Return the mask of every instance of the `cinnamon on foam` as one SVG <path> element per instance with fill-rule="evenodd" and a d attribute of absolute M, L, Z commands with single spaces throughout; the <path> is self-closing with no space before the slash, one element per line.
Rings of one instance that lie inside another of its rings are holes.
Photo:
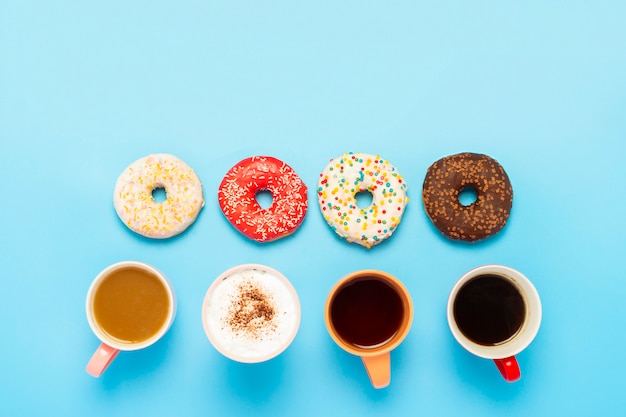
<path fill-rule="evenodd" d="M 216 279 L 207 292 L 203 306 L 203 322 L 208 338 L 217 350 L 229 358 L 241 362 L 260 362 L 270 359 L 279 354 L 290 344 L 297 332 L 300 320 L 300 305 L 295 289 L 285 277 L 277 271 L 262 265 L 241 265 L 225 272 Z"/>

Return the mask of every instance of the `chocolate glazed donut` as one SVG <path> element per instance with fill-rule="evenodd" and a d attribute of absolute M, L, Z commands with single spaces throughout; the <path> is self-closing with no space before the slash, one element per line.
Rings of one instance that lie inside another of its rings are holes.
<path fill-rule="evenodd" d="M 429 166 L 423 185 L 423 201 L 427 215 L 444 236 L 454 240 L 473 242 L 486 238 L 499 232 L 507 223 L 512 205 L 513 191 L 507 174 L 499 163 L 488 155 L 472 153 L 461 153 L 442 158 Z M 459 199 L 460 192 L 467 189 L 475 189 L 477 200 L 469 205 L 463 205 Z"/>

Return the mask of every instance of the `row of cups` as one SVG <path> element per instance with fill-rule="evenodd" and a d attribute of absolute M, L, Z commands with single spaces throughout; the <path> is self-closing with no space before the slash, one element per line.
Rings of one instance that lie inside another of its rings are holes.
<path fill-rule="evenodd" d="M 278 271 L 265 265 L 247 264 L 229 269 L 216 278 L 206 293 L 202 308 L 202 322 L 208 339 L 219 352 L 233 360 L 246 363 L 262 362 L 277 356 L 287 348 L 296 336 L 300 322 L 300 305 L 297 293 L 288 279 Z M 539 296 L 531 281 L 519 271 L 503 265 L 484 265 L 467 272 L 455 283 L 449 295 L 447 306 L 448 324 L 455 339 L 467 350 L 477 356 L 493 360 L 506 381 L 512 382 L 520 379 L 520 369 L 515 356 L 531 343 L 538 331 L 541 321 L 542 310 Z M 138 350 L 156 343 L 169 329 L 175 317 L 176 299 L 171 283 L 163 273 L 153 266 L 138 261 L 123 261 L 109 266 L 99 273 L 89 288 L 86 301 L 86 312 L 90 328 L 102 342 L 87 364 L 86 372 L 97 377 L 103 373 L 120 351 Z M 413 319 L 413 308 L 410 294 L 400 280 L 388 273 L 377 270 L 361 270 L 350 273 L 336 282 L 327 297 L 325 308 L 325 323 L 331 337 L 342 349 L 361 358 L 373 387 L 378 388 L 388 387 L 391 377 L 390 354 L 407 336 Z"/>

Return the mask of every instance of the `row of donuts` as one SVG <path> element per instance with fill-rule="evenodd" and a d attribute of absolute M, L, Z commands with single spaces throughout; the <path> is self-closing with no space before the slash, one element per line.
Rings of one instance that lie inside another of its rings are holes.
<path fill-rule="evenodd" d="M 400 224 L 408 199 L 406 182 L 395 166 L 379 155 L 356 152 L 347 152 L 328 163 L 319 176 L 317 191 L 319 206 L 325 220 L 336 234 L 347 241 L 369 248 L 390 237 Z M 443 235 L 451 239 L 472 242 L 494 235 L 506 225 L 512 205 L 513 193 L 510 181 L 503 167 L 493 158 L 484 154 L 465 152 L 441 158 L 428 168 L 422 190 L 422 199 L 427 215 Z M 307 186 L 288 163 L 270 156 L 252 156 L 242 160 L 228 170 L 218 188 L 218 202 L 223 213 L 234 228 L 250 239 L 260 242 L 268 242 L 293 234 L 302 223 L 308 209 Z M 152 154 L 135 161 L 120 174 L 114 188 L 114 207 L 121 221 L 131 230 L 148 238 L 163 239 L 180 234 L 194 222 L 204 205 L 202 184 L 194 170 L 178 157 L 168 154 Z M 264 209 L 257 200 L 257 193 L 266 191 L 272 194 L 272 204 Z M 361 193 L 370 193 L 373 201 L 366 207 L 359 207 L 356 196 Z M 468 204 L 460 201 L 459 196 L 467 189 L 476 194 L 474 200 Z M 154 191 L 163 188 L 166 197 L 162 202 L 154 199 Z"/>

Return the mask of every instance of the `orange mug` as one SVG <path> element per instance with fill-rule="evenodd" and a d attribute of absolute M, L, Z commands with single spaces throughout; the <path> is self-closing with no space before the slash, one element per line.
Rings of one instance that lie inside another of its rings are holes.
<path fill-rule="evenodd" d="M 413 316 L 413 305 L 408 291 L 398 279 L 387 273 L 375 270 L 360 270 L 347 275 L 337 282 L 330 292 L 325 305 L 325 321 L 329 334 L 338 345 L 347 352 L 361 357 L 372 384 L 376 388 L 384 388 L 390 384 L 391 376 L 390 352 L 400 344 L 409 332 Z"/>

